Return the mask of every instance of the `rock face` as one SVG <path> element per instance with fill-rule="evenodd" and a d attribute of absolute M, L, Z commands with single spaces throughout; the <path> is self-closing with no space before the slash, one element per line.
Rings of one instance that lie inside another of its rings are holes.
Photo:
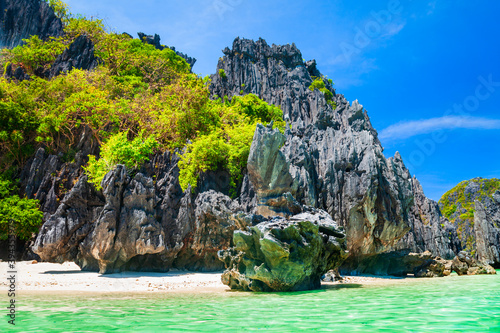
<path fill-rule="evenodd" d="M 489 265 L 481 263 L 477 261 L 468 253 L 462 250 L 452 261 L 451 269 L 459 275 L 467 275 L 490 274 L 496 274 L 495 269 Z"/>
<path fill-rule="evenodd" d="M 176 51 L 175 47 L 171 47 L 163 45 L 160 42 L 160 37 L 157 33 L 153 36 L 151 35 L 147 35 L 139 31 L 138 35 L 141 40 L 156 47 L 157 49 L 162 50 L 165 48 L 169 48 L 174 51 L 177 55 L 185 59 L 192 69 L 194 65 L 196 62 L 196 58 L 190 57 L 182 52 Z"/>
<path fill-rule="evenodd" d="M 249 180 L 255 189 L 257 202 L 256 213 L 268 217 L 276 215 L 286 216 L 296 214 L 301 212 L 301 205 L 295 200 L 290 192 L 292 191 L 293 179 L 289 171 L 289 164 L 280 149 L 283 145 L 285 141 L 285 137 L 280 133 L 278 129 L 272 129 L 272 122 L 267 128 L 258 123 L 249 154 L 247 166 Z"/>
<path fill-rule="evenodd" d="M 190 189 L 183 193 L 178 182 L 178 156 L 167 153 L 155 157 L 132 177 L 123 166 L 119 166 L 113 171 L 107 174 L 102 183 L 102 194 L 87 182 L 86 176 L 81 175 L 81 169 L 72 170 L 80 177 L 68 193 L 57 195 L 53 189 L 59 176 L 68 165 L 53 155 L 46 156 L 41 149 L 36 155 L 26 173 L 26 194 L 30 197 L 39 197 L 43 208 L 47 207 L 45 220 L 32 249 L 42 260 L 55 262 L 74 261 L 83 269 L 108 273 L 126 270 L 146 270 L 167 271 L 173 267 L 183 269 L 210 271 L 223 269 L 223 263 L 218 260 L 217 251 L 232 246 L 232 232 L 260 222 L 259 217 L 248 215 L 242 212 L 238 204 L 222 193 L 209 189 L 197 195 L 192 194 Z"/>
<path fill-rule="evenodd" d="M 23 39 L 26 39 L 33 35 L 38 35 L 41 39 L 45 39 L 51 36 L 57 37 L 63 35 L 63 28 L 61 20 L 57 18 L 52 9 L 45 1 L 35 0 L 0 0 L 0 48 L 12 48 L 21 44 Z"/>
<path fill-rule="evenodd" d="M 237 38 L 231 50 L 227 48 L 216 69 L 225 71 L 226 76 L 212 75 L 211 95 L 231 97 L 240 93 L 254 93 L 270 103 L 281 106 L 289 126 L 283 134 L 269 126 L 258 126 L 251 147 L 246 171 L 236 199 L 228 198 L 229 180 L 227 171 L 209 171 L 200 176 L 196 193 L 189 189 L 182 193 L 178 179 L 178 154 L 156 155 L 133 175 L 121 166 L 108 174 L 102 184 L 102 193 L 93 191 L 82 176 L 81 167 L 90 153 L 95 154 L 99 149 L 87 138 L 73 164 L 64 161 L 63 156 L 47 156 L 41 150 L 26 167 L 22 179 L 26 196 L 39 198 L 46 216 L 33 250 L 47 261 L 75 260 L 85 270 L 98 270 L 104 273 L 126 270 L 167 270 L 171 268 L 202 270 L 222 270 L 224 263 L 217 258 L 217 251 L 235 247 L 220 254 L 228 268 L 224 280 L 233 288 L 253 290 L 294 290 L 315 288 L 326 271 L 336 268 L 344 259 L 344 249 L 350 254 L 341 268 L 343 272 L 428 276 L 444 276 L 451 266 L 445 260 L 452 259 L 462 248 L 455 225 L 442 216 L 437 203 L 425 197 L 417 179 L 411 177 L 399 154 L 387 159 L 366 111 L 357 101 L 350 103 L 333 89 L 332 83 L 322 77 L 314 61 L 304 62 L 296 45 L 270 46 L 262 39 L 256 42 Z M 310 90 L 309 85 L 319 77 L 334 97 L 328 101 L 318 89 Z M 478 213 L 482 232 L 490 235 L 494 221 Z M 494 255 L 492 246 L 496 241 L 494 237 L 485 242 L 480 252 L 485 257 Z M 139 36 L 147 42 L 160 47 L 159 37 Z M 89 63 L 90 53 L 83 53 L 73 64 Z M 82 38 L 74 49 L 88 50 L 92 46 Z M 493 203 L 485 208 L 486 216 L 494 216 Z M 265 249 L 271 245 L 278 256 Z M 341 226 L 346 232 L 337 232 Z"/>
<path fill-rule="evenodd" d="M 235 290 L 258 291 L 291 291 L 316 289 L 320 287 L 321 277 L 329 270 L 338 268 L 345 257 L 345 243 L 344 234 L 326 212 L 317 210 L 293 216 L 289 221 L 279 217 L 275 217 L 266 222 L 262 222 L 246 231 L 234 231 L 233 240 L 235 245 L 232 249 L 220 251 L 219 256 L 225 263 L 227 269 L 222 276 L 222 282 Z"/>
<path fill-rule="evenodd" d="M 493 196 L 493 198 L 485 198 L 483 202 L 475 201 L 474 226 L 477 252 L 476 250 L 477 259 L 482 262 L 496 267 L 500 267 L 500 214 L 500 193 L 498 190 Z"/>
<path fill-rule="evenodd" d="M 251 149 L 258 154 L 249 158 L 248 177 L 249 185 L 241 191 L 247 203 L 252 195 L 245 193 L 246 188 L 255 191 L 255 206 L 247 206 L 252 211 L 279 213 L 296 202 L 325 210 L 342 226 L 346 228 L 347 245 L 350 255 L 345 265 L 349 271 L 364 272 L 361 263 L 365 258 L 371 258 L 382 253 L 397 255 L 430 250 L 433 255 L 451 259 L 456 249 L 456 233 L 453 226 L 441 220 L 441 215 L 436 203 L 426 198 L 417 180 L 412 178 L 398 153 L 392 158 L 386 159 L 383 150 L 366 112 L 358 102 L 348 103 L 344 97 L 336 93 L 329 81 L 323 78 L 326 88 L 333 94 L 334 108 L 319 90 L 310 91 L 309 86 L 316 77 L 322 78 L 315 61 L 303 62 L 301 53 L 294 45 L 270 46 L 263 40 L 254 41 L 236 38 L 231 49 L 227 48 L 223 51 L 224 57 L 219 60 L 217 71 L 224 70 L 225 76 L 213 75 L 211 88 L 212 96 L 234 96 L 243 93 L 253 93 L 270 103 L 281 106 L 285 118 L 292 127 L 286 131 L 284 138 L 275 133 L 256 133 Z M 272 165 L 258 166 L 267 159 Z"/>
<path fill-rule="evenodd" d="M 12 64 L 8 64 L 5 69 L 4 76 L 5 78 L 10 80 L 14 79 L 18 81 L 29 80 L 30 76 L 26 73 L 22 67 L 18 67 L 14 69 Z"/>
<path fill-rule="evenodd" d="M 91 70 L 97 67 L 99 63 L 99 59 L 94 54 L 94 46 L 92 41 L 85 35 L 81 35 L 75 39 L 69 47 L 62 54 L 57 57 L 55 61 L 45 75 L 47 78 L 52 78 L 62 73 L 68 72 L 74 69 Z"/>
<path fill-rule="evenodd" d="M 440 207 L 449 220 L 458 229 L 458 239 L 462 248 L 471 253 L 477 260 L 500 268 L 500 179 L 494 179 L 475 178 L 470 180 L 461 182 L 455 187 L 443 195 L 439 202 Z"/>

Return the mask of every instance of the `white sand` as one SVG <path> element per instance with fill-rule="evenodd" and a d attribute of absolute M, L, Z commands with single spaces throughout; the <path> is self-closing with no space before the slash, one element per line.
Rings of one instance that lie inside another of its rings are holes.
<path fill-rule="evenodd" d="M 105 292 L 136 292 L 159 291 L 224 291 L 230 289 L 221 283 L 221 272 L 213 273 L 197 273 L 182 271 L 172 271 L 165 273 L 139 272 L 127 272 L 103 275 L 98 273 L 81 271 L 75 263 L 67 262 L 62 264 L 46 263 L 38 263 L 34 264 L 30 261 L 16 262 L 17 278 L 16 290 L 23 291 L 52 292 L 57 291 L 78 291 L 94 293 Z M 9 270 L 7 262 L 0 262 L 0 270 L 5 276 Z M 0 290 L 4 290 L 7 286 L 7 280 L 3 275 L 0 284 Z"/>
<path fill-rule="evenodd" d="M 224 292 L 230 289 L 221 283 L 221 272 L 211 273 L 198 273 L 183 271 L 172 271 L 165 273 L 139 272 L 127 272 L 103 275 L 98 273 L 81 271 L 75 263 L 67 262 L 62 264 L 46 263 L 33 263 L 29 261 L 16 262 L 16 287 L 17 291 L 40 292 L 61 292 L 72 291 L 93 293 L 110 292 L 197 292 Z M 371 276 L 346 276 L 342 282 L 324 282 L 323 285 L 348 284 L 359 284 L 366 285 L 391 283 L 396 281 L 388 277 L 383 278 Z M 0 271 L 6 275 L 9 270 L 8 262 L 0 262 Z M 0 282 L 0 290 L 7 290 L 7 279 L 3 276 Z"/>

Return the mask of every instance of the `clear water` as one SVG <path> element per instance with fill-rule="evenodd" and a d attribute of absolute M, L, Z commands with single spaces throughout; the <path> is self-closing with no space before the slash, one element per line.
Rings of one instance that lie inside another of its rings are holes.
<path fill-rule="evenodd" d="M 329 286 L 317 291 L 293 293 L 252 293 L 230 292 L 193 294 L 183 293 L 152 293 L 120 295 L 112 294 L 90 295 L 47 294 L 21 295 L 18 300 L 19 310 L 15 330 L 7 326 L 4 318 L 0 324 L 0 330 L 30 332 L 174 332 L 178 331 L 201 332 L 243 332 L 252 331 L 289 332 L 306 331 L 373 332 L 500 332 L 500 274 L 487 276 L 453 276 L 446 278 L 390 280 L 383 284 L 363 286 L 352 284 Z"/>

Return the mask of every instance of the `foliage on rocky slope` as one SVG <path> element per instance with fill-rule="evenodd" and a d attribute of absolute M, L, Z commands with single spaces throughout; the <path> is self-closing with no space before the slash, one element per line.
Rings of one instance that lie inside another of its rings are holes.
<path fill-rule="evenodd" d="M 492 178 L 494 179 L 475 178 L 470 180 L 460 182 L 459 184 L 444 194 L 439 201 L 439 204 L 443 214 L 449 221 L 457 226 L 457 234 L 464 248 L 474 254 L 475 252 L 474 220 L 475 206 L 475 201 L 483 202 L 487 198 L 492 198 L 492 195 L 498 190 L 500 190 L 500 179 Z"/>
<path fill-rule="evenodd" d="M 201 78 L 191 73 L 190 65 L 171 48 L 149 44 L 146 39 L 134 39 L 129 35 L 106 31 L 101 20 L 71 15 L 61 1 L 48 1 L 62 20 L 64 32 L 62 36 L 41 38 L 34 34 L 12 49 L 3 49 L 0 63 L 5 75 L 0 80 L 0 172 L 8 172 L 12 182 L 26 162 L 40 147 L 52 154 L 61 154 L 66 162 L 73 161 L 82 132 L 90 132 L 89 140 L 94 141 L 107 154 L 104 159 L 99 159 L 99 147 L 92 152 L 85 169 L 98 189 L 104 176 L 118 164 L 123 164 L 133 170 L 147 160 L 153 151 L 172 151 L 187 146 L 187 153 L 180 164 L 182 185 L 185 190 L 189 184 L 195 188 L 200 171 L 224 169 L 230 172 L 234 189 L 240 180 L 245 165 L 256 124 L 274 121 L 283 129 L 282 110 L 264 102 L 254 95 L 249 95 L 230 101 L 210 100 L 208 86 L 210 80 Z M 221 143 L 210 150 L 204 149 L 208 144 Z"/>

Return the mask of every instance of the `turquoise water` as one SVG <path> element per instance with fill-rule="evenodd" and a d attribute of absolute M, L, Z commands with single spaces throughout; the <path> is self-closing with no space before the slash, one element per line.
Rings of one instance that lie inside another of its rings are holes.
<path fill-rule="evenodd" d="M 217 332 L 224 331 L 237 332 L 258 331 L 285 332 L 308 331 L 369 332 L 500 332 L 500 274 L 487 276 L 453 276 L 446 278 L 390 280 L 383 284 L 363 286 L 354 284 L 328 286 L 321 290 L 295 293 L 252 293 L 230 292 L 194 294 L 182 293 L 150 293 L 122 295 L 111 294 L 93 295 L 24 295 L 19 297 L 16 331 L 29 332 L 172 332 L 180 331 L 201 332 Z M 6 320 L 2 321 L 0 328 L 5 332 Z"/>

